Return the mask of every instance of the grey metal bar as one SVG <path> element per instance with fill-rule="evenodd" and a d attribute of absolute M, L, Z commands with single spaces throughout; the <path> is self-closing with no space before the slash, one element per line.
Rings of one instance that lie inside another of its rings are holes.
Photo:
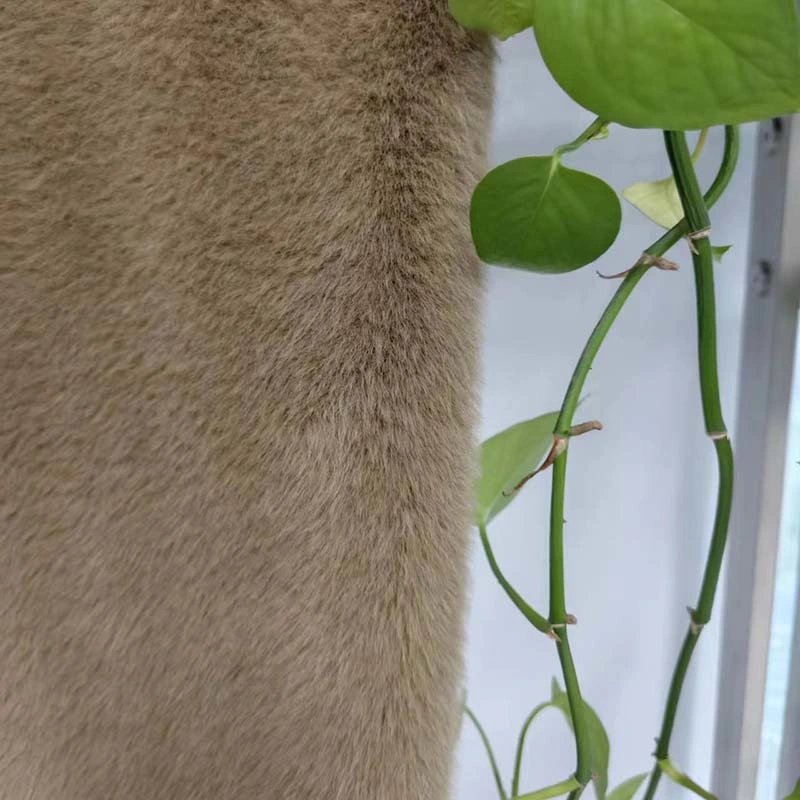
<path fill-rule="evenodd" d="M 800 776 L 800 591 L 798 591 L 795 607 L 793 641 L 789 681 L 784 722 L 780 772 L 778 782 L 778 797 L 784 797 L 791 791 Z M 789 170 L 787 178 L 785 219 L 786 223 L 783 234 L 783 254 L 787 267 L 786 272 L 790 285 L 786 287 L 789 301 L 793 296 L 795 303 L 794 313 L 796 321 L 800 302 L 800 118 L 795 117 L 796 124 L 789 155 Z M 795 387 L 800 377 L 795 376 Z M 789 308 L 785 313 L 792 313 Z M 797 567 L 800 571 L 800 562 Z"/>
<path fill-rule="evenodd" d="M 760 125 L 755 180 L 749 275 L 750 285 L 745 304 L 737 426 L 734 444 L 738 464 L 724 602 L 721 663 L 712 787 L 722 800 L 753 800 L 755 794 L 781 509 L 786 439 L 796 333 L 800 275 L 797 246 L 800 233 L 800 181 L 797 174 L 800 163 L 800 123 L 788 116 Z"/>

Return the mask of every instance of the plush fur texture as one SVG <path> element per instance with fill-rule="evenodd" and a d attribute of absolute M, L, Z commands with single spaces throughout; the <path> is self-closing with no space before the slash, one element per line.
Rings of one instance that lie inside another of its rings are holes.
<path fill-rule="evenodd" d="M 479 321 L 480 268 L 471 250 L 467 223 L 469 194 L 481 173 L 489 103 L 491 58 L 487 43 L 457 28 L 443 0 L 17 0 L 0 5 L 0 649 L 0 798 L 7 800 L 434 800 L 445 798 L 458 723 Z"/>

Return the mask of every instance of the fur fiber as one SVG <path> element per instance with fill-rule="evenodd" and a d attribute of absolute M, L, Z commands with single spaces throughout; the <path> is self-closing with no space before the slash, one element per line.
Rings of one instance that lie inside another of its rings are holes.
<path fill-rule="evenodd" d="M 459 711 L 481 279 L 468 234 L 468 195 L 482 172 L 492 66 L 488 44 L 452 23 L 444 0 L 13 0 L 0 5 L 0 796 L 5 800 L 435 800 L 446 798 Z"/>

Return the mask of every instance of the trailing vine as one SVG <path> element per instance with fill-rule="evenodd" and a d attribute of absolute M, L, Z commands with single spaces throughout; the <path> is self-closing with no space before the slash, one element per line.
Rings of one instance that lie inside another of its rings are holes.
<path fill-rule="evenodd" d="M 475 187 L 469 216 L 477 254 L 488 263 L 543 273 L 563 273 L 588 265 L 605 253 L 618 236 L 622 209 L 614 189 L 595 176 L 564 166 L 564 157 L 591 141 L 608 136 L 611 124 L 662 129 L 672 175 L 665 180 L 632 185 L 623 195 L 667 231 L 644 251 L 630 268 L 610 277 L 622 279 L 581 353 L 559 410 L 516 424 L 486 441 L 481 448 L 481 477 L 477 487 L 475 521 L 491 570 L 506 594 L 532 626 L 554 640 L 565 690 L 554 681 L 550 699 L 533 709 L 520 731 L 509 795 L 506 791 L 487 737 L 473 713 L 468 711 L 488 750 L 500 799 L 542 800 L 567 794 L 577 800 L 591 783 L 599 800 L 630 800 L 645 785 L 643 800 L 653 800 L 663 775 L 703 798 L 716 799 L 682 772 L 670 759 L 670 745 L 684 682 L 702 629 L 710 622 L 726 546 L 733 493 L 733 451 L 723 417 L 717 370 L 714 264 L 728 248 L 713 245 L 709 212 L 730 183 L 740 149 L 737 124 L 800 110 L 800 39 L 794 0 L 693 0 L 692 4 L 667 0 L 449 0 L 452 13 L 463 25 L 504 38 L 532 27 L 546 65 L 563 90 L 598 116 L 578 137 L 548 155 L 519 158 L 496 167 Z M 665 256 L 682 240 L 691 249 L 695 283 L 700 394 L 706 431 L 716 451 L 719 475 L 716 512 L 702 582 L 668 691 L 651 771 L 632 777 L 607 794 L 609 739 L 596 713 L 583 698 L 567 631 L 576 620 L 569 613 L 565 589 L 564 506 L 570 439 L 603 426 L 594 421 L 575 425 L 574 418 L 589 371 L 612 325 L 642 279 L 651 269 L 677 269 Z M 535 476 L 547 470 L 551 473 L 549 552 L 549 609 L 546 616 L 535 609 L 505 577 L 493 553 L 487 526 Z M 548 707 L 560 709 L 575 734 L 575 772 L 561 782 L 529 793 L 519 793 L 524 740 L 533 721 Z M 695 170 L 709 127 L 725 125 L 725 146 L 717 177 L 703 195 Z M 686 130 L 701 130 L 694 154 L 688 149 Z"/>

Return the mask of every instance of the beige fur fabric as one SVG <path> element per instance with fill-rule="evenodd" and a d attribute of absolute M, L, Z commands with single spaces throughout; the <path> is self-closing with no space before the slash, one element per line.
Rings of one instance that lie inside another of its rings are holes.
<path fill-rule="evenodd" d="M 0 788 L 1 800 L 433 800 L 446 797 L 458 721 L 473 450 L 480 274 L 468 234 L 468 196 L 481 173 L 490 95 L 490 48 L 449 20 L 445 0 L 15 0 L 0 4 Z"/>

